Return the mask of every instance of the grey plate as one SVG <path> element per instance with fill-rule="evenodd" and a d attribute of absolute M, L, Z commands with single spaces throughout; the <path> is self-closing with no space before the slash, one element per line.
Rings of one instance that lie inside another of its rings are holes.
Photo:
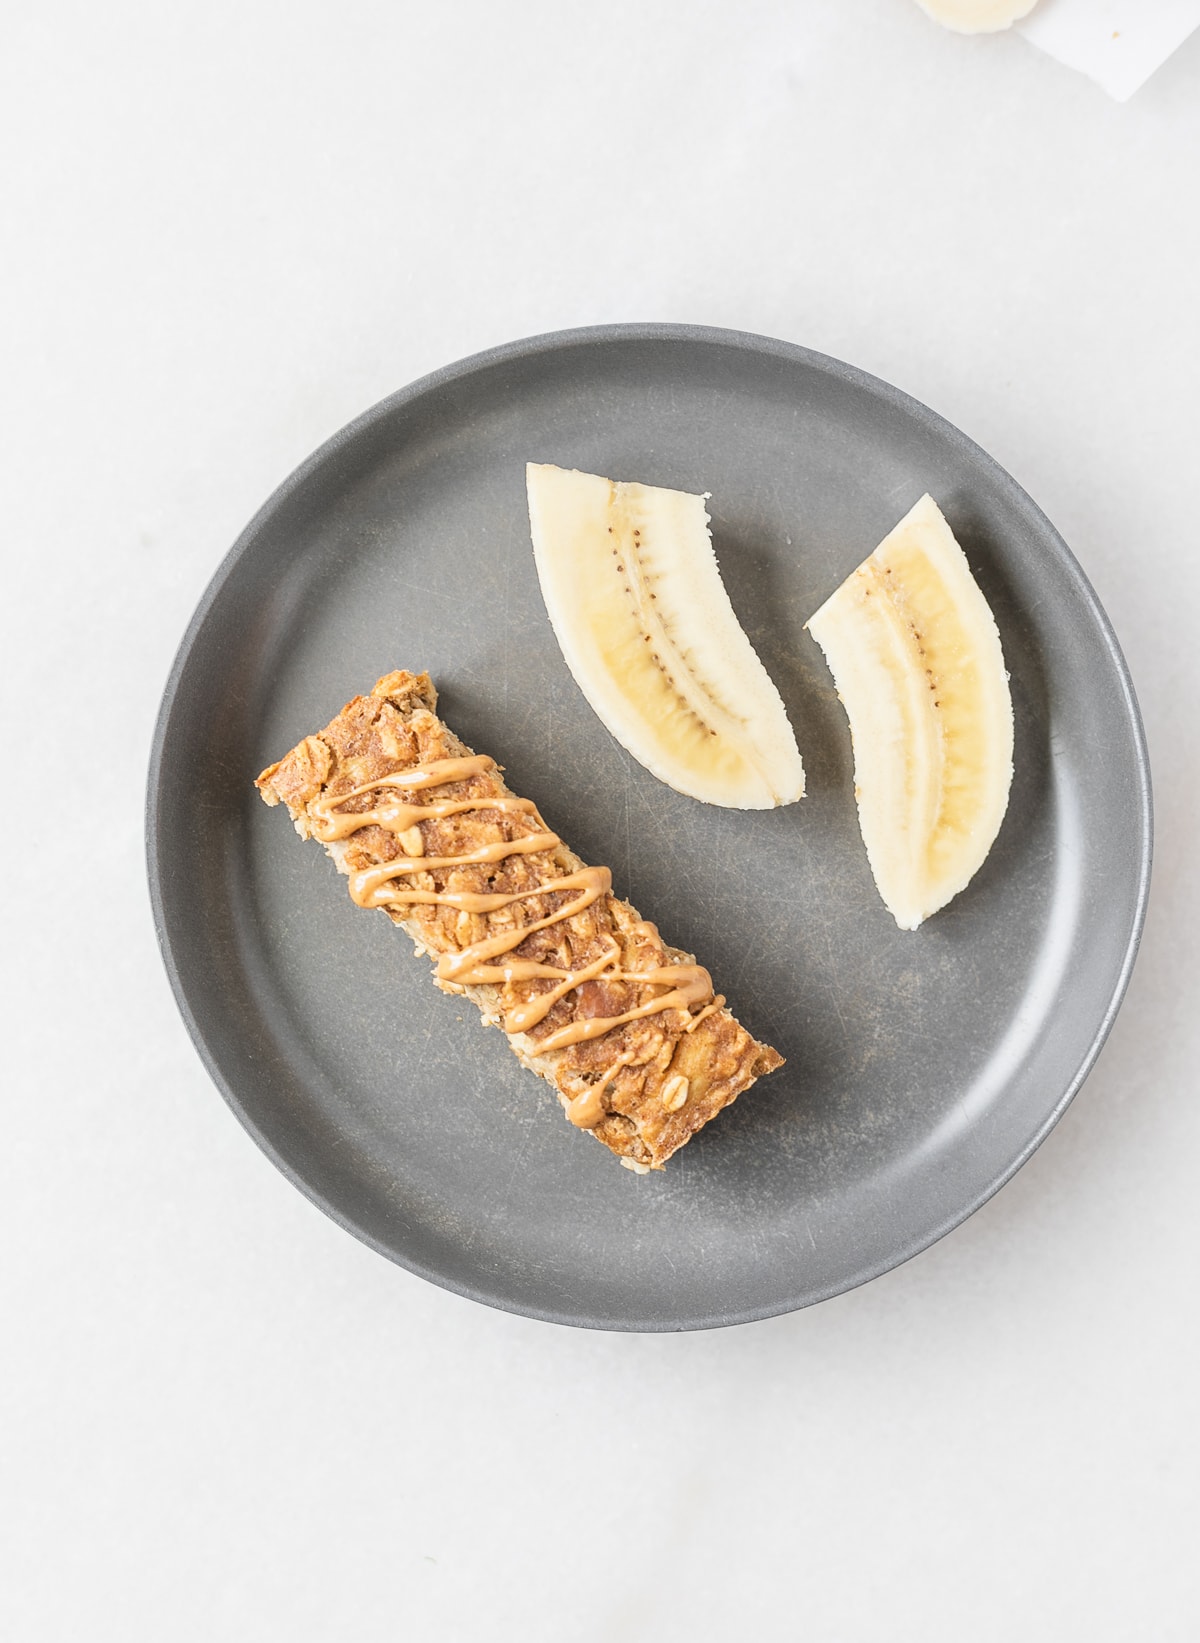
<path fill-rule="evenodd" d="M 442 370 L 374 407 L 307 460 L 254 519 L 218 571 L 187 632 L 165 693 L 153 747 L 148 810 L 149 876 L 162 951 L 183 1015 L 211 1074 L 246 1127 L 282 1171 L 343 1226 L 408 1269 L 488 1304 L 565 1323 L 628 1330 L 697 1329 L 779 1314 L 844 1290 L 903 1261 L 964 1219 L 1022 1164 L 1064 1110 L 1096 1057 L 1127 983 L 1145 910 L 1151 847 L 1149 768 L 1133 690 L 1110 625 L 1074 559 L 1036 505 L 987 455 L 930 411 L 859 370 L 783 343 L 724 331 L 656 325 L 591 329 L 522 341 Z M 470 745 L 493 753 L 580 855 L 613 866 L 617 889 L 706 964 L 745 1022 L 789 1058 L 656 1176 L 636 1178 L 563 1120 L 555 1098 L 461 1002 L 438 993 L 406 937 L 354 908 L 330 862 L 254 795 L 252 777 L 381 674 L 398 666 L 432 671 L 446 718 Z M 566 670 L 542 607 L 528 536 L 523 471 L 528 458 L 712 494 L 713 537 L 733 604 L 783 695 L 805 756 L 809 796 L 776 813 L 721 811 L 674 794 L 633 763 L 593 717 Z M 875 892 L 856 825 L 848 728 L 805 619 L 925 489 L 944 507 L 998 619 L 1016 702 L 1016 776 L 1008 816 L 988 861 L 966 892 L 916 934 L 898 932 Z"/>

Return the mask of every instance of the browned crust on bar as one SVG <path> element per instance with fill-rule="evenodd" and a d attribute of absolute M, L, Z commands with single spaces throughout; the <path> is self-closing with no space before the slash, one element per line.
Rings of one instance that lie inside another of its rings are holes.
<path fill-rule="evenodd" d="M 591 1039 L 542 1053 L 538 1043 L 575 1020 L 621 1014 L 662 994 L 661 987 L 599 978 L 567 992 L 533 1030 L 509 1039 L 520 1061 L 553 1084 L 564 1106 L 604 1078 L 621 1058 L 627 1059 L 604 1088 L 605 1116 L 591 1133 L 635 1168 L 656 1168 L 760 1076 L 783 1064 L 777 1051 L 754 1040 L 725 1007 L 708 1014 L 689 1031 L 689 1012 L 667 1008 Z M 256 784 L 268 805 L 286 804 L 302 837 L 313 837 L 312 805 L 434 760 L 472 753 L 436 715 L 436 692 L 428 675 L 397 671 L 379 680 L 369 696 L 355 697 L 319 734 L 309 736 L 259 777 Z M 638 973 L 695 960 L 667 945 L 628 903 L 606 894 L 583 910 L 530 935 L 515 950 L 517 956 L 579 970 L 617 943 L 621 970 Z M 470 914 L 436 904 L 381 909 L 435 959 L 544 916 L 572 893 L 521 900 L 488 914 Z M 416 873 L 406 881 L 414 889 L 514 892 L 545 884 L 583 868 L 583 862 L 561 843 L 553 849 L 509 857 L 499 863 L 469 863 Z M 426 856 L 458 856 L 485 844 L 548 830 L 539 815 L 484 808 L 419 822 Z M 370 825 L 328 850 L 344 874 L 403 857 L 400 842 L 386 829 Z M 508 1009 L 553 985 L 545 980 L 522 980 L 502 985 L 436 984 L 473 999 L 489 1024 L 499 1024 Z M 497 769 L 423 791 L 421 799 L 512 797 Z M 664 1092 L 681 1076 L 688 1080 L 688 1099 L 674 1112 L 664 1104 Z M 372 796 L 349 800 L 346 811 L 370 809 Z"/>

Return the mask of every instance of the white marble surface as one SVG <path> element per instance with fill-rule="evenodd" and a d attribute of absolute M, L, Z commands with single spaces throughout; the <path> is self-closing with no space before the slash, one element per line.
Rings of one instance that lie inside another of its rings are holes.
<path fill-rule="evenodd" d="M 47 2 L 8 13 L 0 65 L 3 606 L 10 890 L 4 923 L 5 1133 L 0 1152 L 3 1455 L 0 1461 L 0 1630 L 11 1640 L 510 1640 L 563 1643 L 746 1637 L 826 1643 L 1118 1643 L 1200 1636 L 1196 1555 L 1200 1114 L 1197 1102 L 1197 440 L 1199 35 L 1124 106 L 1011 35 L 971 41 L 942 32 L 905 0 L 678 0 L 422 4 Z M 901 385 L 965 428 L 1019 478 L 1065 533 L 1113 616 L 1139 690 L 1155 762 L 1159 859 L 1143 954 L 1111 1042 L 1074 1108 L 1024 1172 L 968 1224 L 902 1270 L 807 1313 L 708 1336 L 623 1338 L 578 1333 L 485 1311 L 390 1267 L 313 1210 L 257 1152 L 208 1082 L 179 1021 L 157 958 L 142 870 L 142 786 L 156 702 L 184 624 L 219 559 L 252 511 L 294 464 L 349 417 L 420 373 L 489 344 L 566 325 L 645 318 L 701 321 L 777 334 L 849 359 Z"/>

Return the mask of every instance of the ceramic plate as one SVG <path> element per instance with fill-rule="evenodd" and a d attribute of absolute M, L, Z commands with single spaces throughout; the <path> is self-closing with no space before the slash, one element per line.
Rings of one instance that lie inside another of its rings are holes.
<path fill-rule="evenodd" d="M 803 1307 L 891 1268 L 964 1220 L 1028 1158 L 1079 1088 L 1112 1022 L 1130 973 L 1146 902 L 1151 838 L 1148 763 L 1132 687 L 1110 625 L 1075 560 L 1036 505 L 986 454 L 928 409 L 856 369 L 779 341 L 685 326 L 621 326 L 532 338 L 447 368 L 378 404 L 311 457 L 269 501 L 225 559 L 188 629 L 166 690 L 153 748 L 148 817 L 149 875 L 162 950 L 185 1020 L 214 1079 L 250 1133 L 294 1183 L 349 1231 L 413 1272 L 488 1304 L 561 1322 L 609 1329 L 676 1330 L 735 1323 Z M 255 774 L 395 667 L 432 672 L 445 718 L 467 743 L 500 759 L 510 782 L 585 859 L 612 866 L 616 889 L 708 967 L 744 1022 L 788 1058 L 657 1174 L 638 1178 L 564 1120 L 555 1097 L 461 1001 L 437 992 L 406 936 L 354 907 L 331 863 L 253 792 Z M 721 811 L 672 793 L 632 761 L 594 718 L 563 663 L 538 592 L 523 493 L 527 459 L 710 494 L 714 542 L 734 608 L 785 699 L 808 769 L 808 796 L 774 813 Z M 1009 812 L 987 862 L 966 892 L 914 934 L 898 931 L 876 895 L 856 823 L 849 730 L 805 620 L 925 490 L 944 508 L 997 618 L 1015 698 L 1016 772 Z"/>

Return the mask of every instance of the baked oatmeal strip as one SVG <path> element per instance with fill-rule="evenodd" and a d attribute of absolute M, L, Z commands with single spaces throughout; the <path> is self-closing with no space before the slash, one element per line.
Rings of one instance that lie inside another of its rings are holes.
<path fill-rule="evenodd" d="M 758 1042 L 736 1021 L 692 956 L 664 944 L 655 926 L 612 893 L 608 870 L 586 866 L 543 820 L 535 805 L 509 791 L 494 760 L 473 754 L 436 715 L 436 691 L 427 675 L 396 671 L 379 680 L 369 695 L 356 697 L 319 733 L 308 736 L 257 780 L 267 804 L 285 803 L 301 836 L 322 841 L 361 906 L 378 906 L 436 962 L 436 985 L 474 1000 L 487 1023 L 503 1027 L 519 1060 L 553 1085 L 570 1120 L 592 1133 L 634 1170 L 655 1169 L 760 1076 L 783 1064 L 776 1050 Z"/>

